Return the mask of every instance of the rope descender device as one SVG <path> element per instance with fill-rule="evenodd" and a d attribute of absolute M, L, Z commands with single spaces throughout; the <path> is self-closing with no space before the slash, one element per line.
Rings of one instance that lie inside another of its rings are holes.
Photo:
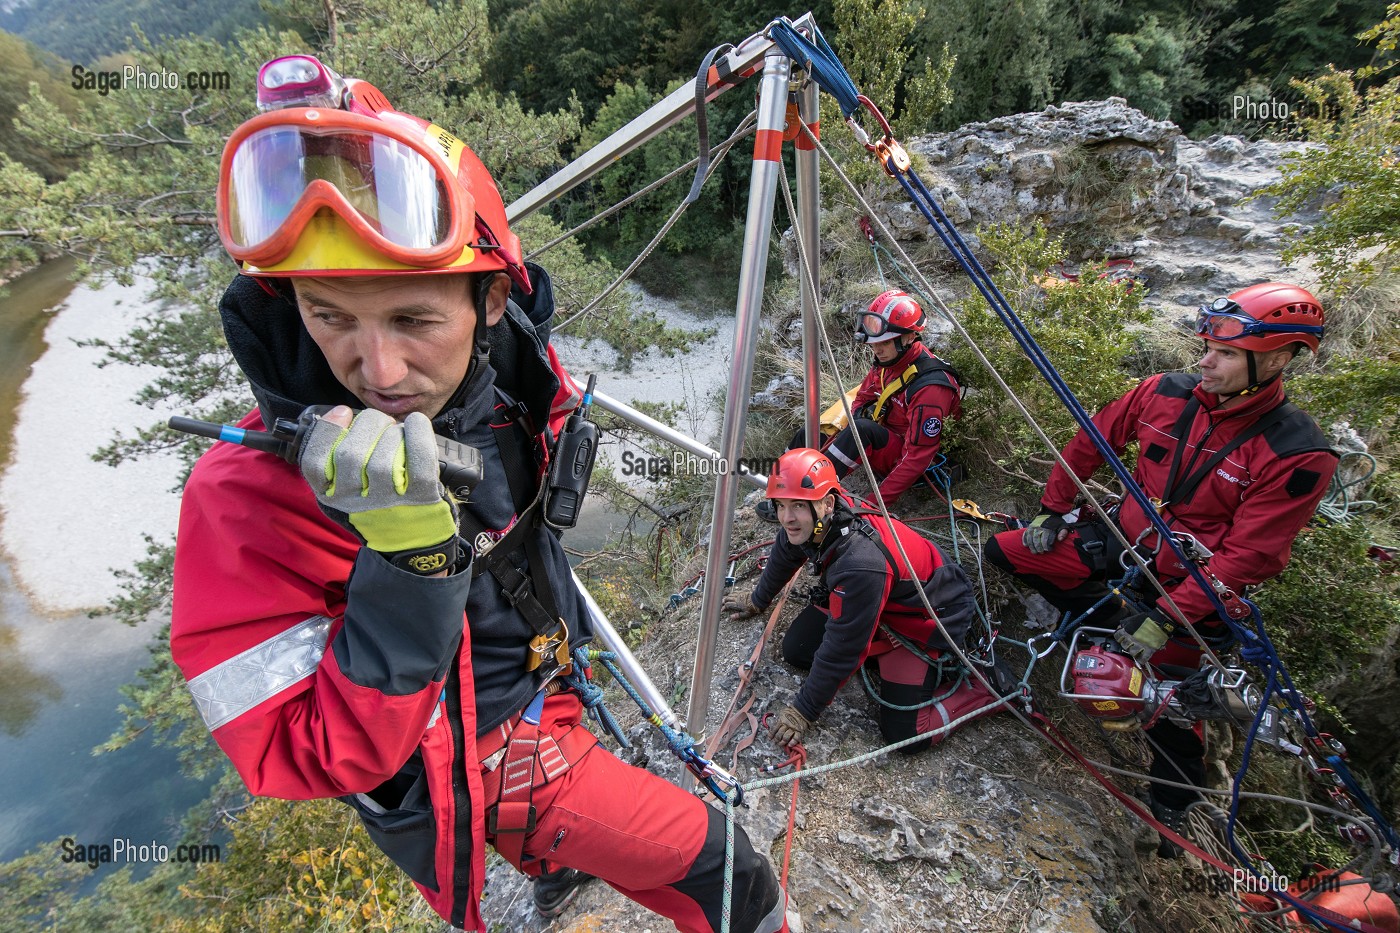
<path fill-rule="evenodd" d="M 882 133 L 878 142 L 870 142 L 870 136 L 856 122 L 853 115 L 846 119 L 846 123 L 866 149 L 876 155 L 887 173 L 892 177 L 896 177 L 896 171 L 902 172 L 910 170 L 911 162 L 907 152 L 893 136 L 889 121 L 878 107 L 864 95 L 858 95 L 857 100 L 879 123 Z"/>

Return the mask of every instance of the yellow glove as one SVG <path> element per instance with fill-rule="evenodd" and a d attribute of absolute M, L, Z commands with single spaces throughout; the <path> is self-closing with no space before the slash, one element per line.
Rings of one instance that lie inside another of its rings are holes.
<path fill-rule="evenodd" d="M 1113 636 L 1125 652 L 1139 661 L 1147 663 L 1156 652 L 1164 647 L 1170 635 L 1176 626 L 1159 610 L 1154 607 L 1152 610 L 1125 618 Z"/>
<path fill-rule="evenodd" d="M 1043 554 L 1049 552 L 1059 540 L 1067 535 L 1067 524 L 1061 515 L 1043 508 L 1040 512 L 1023 531 L 1022 543 L 1033 554 Z"/>
<path fill-rule="evenodd" d="M 301 471 L 321 504 L 336 517 L 344 515 L 342 523 L 360 537 L 368 548 L 387 554 L 419 551 L 455 541 L 457 530 L 453 506 L 440 482 L 436 439 L 429 419 L 421 413 L 411 413 L 401 425 L 388 415 L 371 408 L 357 413 L 347 428 L 340 423 L 349 409 L 340 408 L 315 422 L 299 456 Z"/>

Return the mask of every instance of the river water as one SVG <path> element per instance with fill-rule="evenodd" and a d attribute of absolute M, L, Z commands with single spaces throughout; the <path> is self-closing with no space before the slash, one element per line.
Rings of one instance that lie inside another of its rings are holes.
<path fill-rule="evenodd" d="M 145 664 L 161 618 L 131 628 L 90 610 L 101 610 L 120 590 L 113 570 L 128 567 L 144 553 L 143 533 L 167 540 L 176 528 L 178 464 L 159 458 L 114 468 L 92 463 L 89 455 L 120 431 L 128 432 L 164 417 L 129 400 L 155 373 L 121 365 L 98 367 L 103 351 L 74 343 L 86 337 L 120 338 L 145 309 L 146 284 L 73 287 L 70 262 L 46 264 L 14 280 L 0 308 L 0 770 L 9 805 L 0 816 L 0 861 L 36 848 L 61 855 L 56 840 L 67 836 L 84 845 L 121 839 L 174 846 L 179 819 L 207 793 L 208 785 L 181 777 L 174 753 L 143 737 L 121 751 L 94 757 L 92 751 L 120 725 L 118 690 Z M 698 318 L 673 305 L 642 296 L 668 323 L 691 328 L 715 326 L 719 332 L 683 358 L 642 353 L 629 373 L 617 372 L 611 349 L 562 334 L 554 341 L 562 359 L 579 380 L 597 371 L 600 388 L 624 402 L 674 402 L 684 410 L 681 428 L 705 439 L 717 422 L 706 401 L 728 372 L 733 330 L 732 317 Z M 576 550 L 593 551 L 627 519 L 592 499 L 567 542 Z"/>
<path fill-rule="evenodd" d="M 151 423 L 157 416 L 128 401 L 151 374 L 120 366 L 97 368 L 101 350 L 76 346 L 76 338 L 120 336 L 143 305 L 144 286 L 73 287 L 71 262 L 48 263 L 10 282 L 0 313 L 0 546 L 0 739 L 0 783 L 8 800 L 0 819 L 0 859 L 11 859 L 35 847 L 59 857 L 58 838 L 71 837 L 79 844 L 110 844 L 116 839 L 173 846 L 178 839 L 178 821 L 208 788 L 180 776 L 174 753 L 143 737 L 121 751 L 94 757 L 92 751 L 119 727 L 119 687 L 133 679 L 162 620 L 131 627 L 87 611 L 101 609 L 118 590 L 113 568 L 129 566 L 143 551 L 142 532 L 161 537 L 173 533 L 177 498 L 169 491 L 177 475 L 173 463 L 134 464 L 115 469 L 90 462 L 90 452 L 110 440 L 115 430 Z"/>

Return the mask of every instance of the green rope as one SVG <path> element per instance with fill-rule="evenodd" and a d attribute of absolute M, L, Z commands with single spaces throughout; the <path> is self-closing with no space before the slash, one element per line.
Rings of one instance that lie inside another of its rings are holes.
<path fill-rule="evenodd" d="M 1346 451 L 1341 454 L 1326 495 L 1317 507 L 1317 514 L 1328 522 L 1343 523 L 1349 520 L 1353 514 L 1363 514 L 1379 507 L 1375 500 L 1352 500 L 1350 490 L 1369 482 L 1377 470 L 1377 462 L 1375 457 L 1365 451 Z M 1366 470 L 1350 481 L 1343 482 L 1341 478 L 1345 471 L 1343 465 L 1355 460 L 1365 460 Z"/>
<path fill-rule="evenodd" d="M 949 698 L 968 681 L 968 674 L 967 670 L 961 670 L 957 679 L 947 691 L 917 704 L 906 706 L 892 703 L 884 699 L 875 688 L 867 670 L 862 665 L 861 669 L 862 681 L 868 695 L 883 707 L 896 711 L 917 711 L 933 705 L 941 703 Z M 939 684 L 943 684 L 944 678 L 940 674 Z"/>

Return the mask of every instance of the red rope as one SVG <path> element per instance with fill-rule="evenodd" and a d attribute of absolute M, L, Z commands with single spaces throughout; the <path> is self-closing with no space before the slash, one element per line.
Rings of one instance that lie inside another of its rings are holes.
<path fill-rule="evenodd" d="M 1233 877 L 1238 870 L 1207 853 L 1193 842 L 1156 820 L 1139 801 L 1120 790 L 1087 759 L 1043 714 L 1032 713 L 1032 723 L 1057 748 L 1074 760 L 1092 776 L 1132 814 L 1148 824 L 1160 834 L 1208 864 Z M 1350 918 L 1315 904 L 1308 904 L 1307 908 L 1330 922 L 1365 933 L 1385 933 L 1380 928 L 1357 918 Z"/>
<path fill-rule="evenodd" d="M 793 778 L 787 832 L 780 881 L 784 892 L 788 891 L 789 866 L 794 834 L 800 778 Z M 792 746 L 793 756 L 787 761 L 773 767 L 780 768 L 794 763 L 799 772 L 804 768 L 806 759 L 804 746 L 799 743 Z M 789 933 L 786 918 L 781 929 L 782 933 Z"/>

